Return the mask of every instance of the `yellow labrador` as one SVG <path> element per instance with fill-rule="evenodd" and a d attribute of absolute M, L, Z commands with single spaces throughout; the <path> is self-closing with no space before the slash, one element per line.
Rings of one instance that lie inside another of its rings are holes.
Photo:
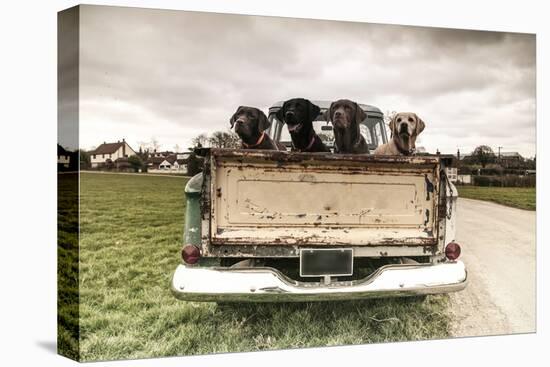
<path fill-rule="evenodd" d="M 406 112 L 402 112 L 396 114 L 389 123 L 392 138 L 389 142 L 376 148 L 374 152 L 375 155 L 411 155 L 415 149 L 415 143 L 417 136 L 425 129 L 425 123 L 414 113 Z"/>

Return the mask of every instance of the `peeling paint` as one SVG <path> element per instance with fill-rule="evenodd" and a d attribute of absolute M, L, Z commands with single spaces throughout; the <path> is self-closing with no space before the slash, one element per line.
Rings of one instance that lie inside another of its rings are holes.
<path fill-rule="evenodd" d="M 320 153 L 295 153 L 272 151 L 255 151 L 211 149 L 205 160 L 205 176 L 200 208 L 202 221 L 202 244 L 204 255 L 247 256 L 294 256 L 301 246 L 344 246 L 362 249 L 367 256 L 395 256 L 394 252 L 408 256 L 433 255 L 442 251 L 442 240 L 440 234 L 446 211 L 446 198 L 440 198 L 440 167 L 446 156 L 406 156 L 339 155 Z M 375 196 L 369 194 L 380 188 L 389 193 Z"/>

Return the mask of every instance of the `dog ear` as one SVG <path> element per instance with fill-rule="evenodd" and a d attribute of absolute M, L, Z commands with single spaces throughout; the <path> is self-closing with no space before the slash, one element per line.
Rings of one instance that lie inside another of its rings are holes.
<path fill-rule="evenodd" d="M 395 129 L 396 129 L 396 122 L 397 116 L 398 114 L 396 113 L 391 119 L 389 123 L 390 132 L 391 136 L 389 137 L 393 137 Z"/>
<path fill-rule="evenodd" d="M 284 116 L 285 112 L 286 100 L 278 111 L 277 110 L 276 116 L 278 120 L 284 123 Z"/>
<path fill-rule="evenodd" d="M 418 135 L 424 130 L 425 126 L 425 125 L 424 121 L 415 114 L 414 115 L 415 117 L 417 122 L 416 125 L 416 135 Z"/>
<path fill-rule="evenodd" d="M 229 121 L 231 126 L 230 125 L 231 130 L 234 126 L 235 122 L 237 118 L 237 115 L 239 111 L 243 106 L 239 106 L 235 112 L 231 117 Z"/>
<path fill-rule="evenodd" d="M 264 131 L 268 129 L 271 125 L 271 123 L 268 119 L 264 112 L 258 109 L 259 114 L 258 117 L 258 126 L 260 131 Z"/>
<path fill-rule="evenodd" d="M 308 101 L 308 108 L 309 114 L 308 118 L 311 122 L 315 120 L 319 115 L 320 113 L 320 107 Z"/>
<path fill-rule="evenodd" d="M 356 103 L 355 104 L 355 122 L 358 136 L 361 136 L 361 132 L 360 125 L 361 127 L 361 122 L 366 119 L 367 116 L 364 110 Z"/>
<path fill-rule="evenodd" d="M 359 125 L 367 116 L 364 110 L 356 103 L 355 104 L 355 117 L 356 123 L 359 127 Z"/>
<path fill-rule="evenodd" d="M 334 102 L 332 102 L 328 109 L 324 112 L 324 116 L 326 121 L 329 122 L 331 122 L 333 113 L 333 110 Z"/>

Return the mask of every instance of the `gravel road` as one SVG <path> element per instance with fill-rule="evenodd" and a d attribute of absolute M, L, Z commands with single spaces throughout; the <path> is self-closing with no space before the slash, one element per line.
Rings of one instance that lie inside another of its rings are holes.
<path fill-rule="evenodd" d="M 488 202 L 459 198 L 458 206 L 457 241 L 462 247 L 462 259 L 468 268 L 469 285 L 464 291 L 451 294 L 451 314 L 455 317 L 452 333 L 456 337 L 536 332 L 536 212 L 507 207 Z"/>

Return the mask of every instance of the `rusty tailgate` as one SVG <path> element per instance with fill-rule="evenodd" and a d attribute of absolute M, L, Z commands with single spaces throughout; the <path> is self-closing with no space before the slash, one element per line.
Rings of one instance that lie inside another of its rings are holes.
<path fill-rule="evenodd" d="M 209 212 L 203 214 L 203 229 L 208 229 L 210 245 L 351 245 L 356 246 L 399 245 L 417 246 L 435 245 L 437 241 L 437 212 L 439 181 L 439 159 L 433 156 L 413 157 L 386 157 L 367 155 L 347 155 L 213 149 L 210 153 L 207 175 L 209 205 L 203 207 Z"/>

